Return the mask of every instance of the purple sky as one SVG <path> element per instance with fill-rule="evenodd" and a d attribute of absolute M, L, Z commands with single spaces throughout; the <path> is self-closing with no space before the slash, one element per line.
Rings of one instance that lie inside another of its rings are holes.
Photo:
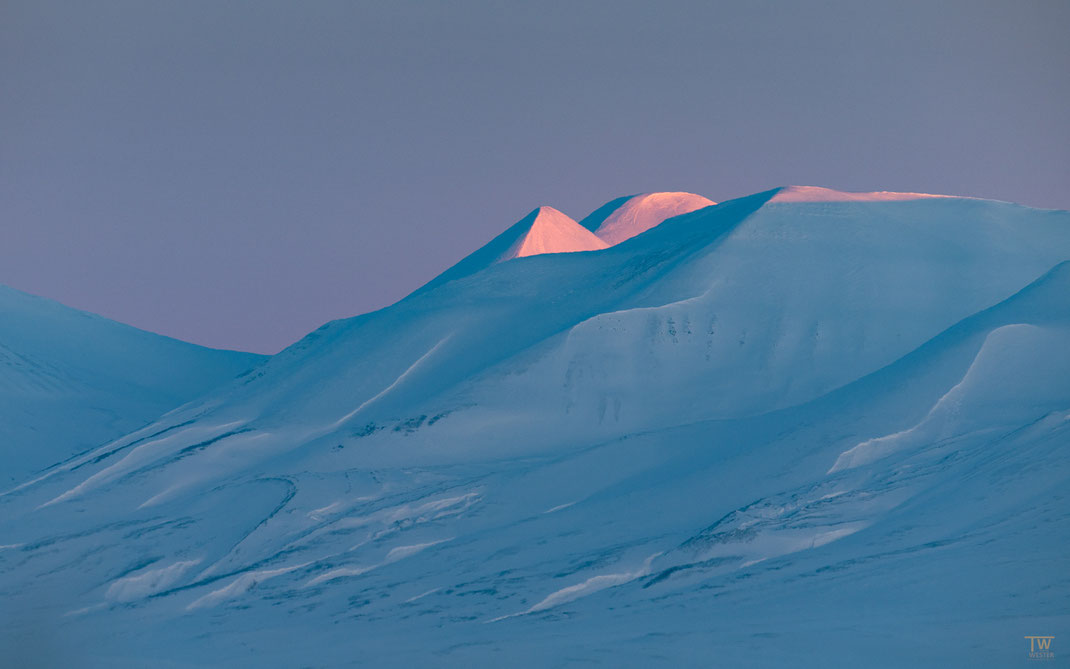
<path fill-rule="evenodd" d="M 719 201 L 789 183 L 822 185 L 847 190 L 906 190 L 990 197 L 1044 207 L 1070 208 L 1070 3 L 1062 1 L 633 3 L 629 2 L 191 2 L 3 0 L 0 11 L 0 282 L 150 330 L 213 346 L 273 353 L 324 322 L 385 306 L 419 286 L 542 203 L 578 219 L 614 196 L 650 190 L 690 190 Z"/>

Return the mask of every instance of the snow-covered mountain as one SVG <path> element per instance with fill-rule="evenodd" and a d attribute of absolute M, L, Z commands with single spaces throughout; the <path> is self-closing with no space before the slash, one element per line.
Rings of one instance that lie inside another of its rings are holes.
<path fill-rule="evenodd" d="M 17 658 L 40 649 L 93 666 L 384 666 L 437 665 L 780 666 L 1004 665 L 1027 658 L 1023 634 L 1064 634 L 1070 627 L 1065 551 L 1070 537 L 1070 213 L 975 199 L 790 187 L 712 205 L 680 193 L 617 199 L 579 223 L 544 207 L 389 309 L 327 324 L 238 380 L 147 425 L 0 493 L 0 595 L 15 619 L 0 635 Z M 658 220 L 674 201 L 690 211 Z"/>
<path fill-rule="evenodd" d="M 19 483 L 31 473 L 129 431 L 235 377 L 261 361 L 265 356 L 204 348 L 137 329 L 0 285 L 0 485 L 9 486 Z"/>

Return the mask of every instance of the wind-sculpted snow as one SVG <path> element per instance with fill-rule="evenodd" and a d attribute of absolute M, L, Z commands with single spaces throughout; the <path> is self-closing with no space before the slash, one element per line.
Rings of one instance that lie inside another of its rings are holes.
<path fill-rule="evenodd" d="M 963 379 L 943 396 L 921 422 L 912 428 L 894 434 L 865 441 L 840 455 L 830 472 L 860 466 L 901 450 L 943 440 L 976 429 L 989 429 L 1003 424 L 1011 427 L 1029 423 L 1049 413 L 1070 406 L 1070 354 L 1058 355 L 1070 350 L 1070 330 L 1063 328 L 1044 328 L 1023 324 L 1012 324 L 998 328 L 987 335 L 981 349 Z"/>
<path fill-rule="evenodd" d="M 105 594 L 105 598 L 116 601 L 133 601 L 145 598 L 167 589 L 179 580 L 182 574 L 198 564 L 200 560 L 189 560 L 187 561 L 178 561 L 165 567 L 145 570 L 134 575 L 121 577 L 113 581 Z"/>
<path fill-rule="evenodd" d="M 16 651 L 27 633 L 45 634 L 86 666 L 565 666 L 575 662 L 619 666 L 1006 666 L 1027 659 L 1021 636 L 1067 630 L 1070 456 L 1070 215 L 987 201 L 949 198 L 784 202 L 773 191 L 692 211 L 603 250 L 515 258 L 437 280 L 387 310 L 328 324 L 231 385 L 0 494 L 0 597 L 11 614 L 0 638 Z"/>

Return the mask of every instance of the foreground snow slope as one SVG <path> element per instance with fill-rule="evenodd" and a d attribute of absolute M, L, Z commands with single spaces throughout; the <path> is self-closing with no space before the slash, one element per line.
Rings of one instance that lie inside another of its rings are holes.
<path fill-rule="evenodd" d="M 1025 659 L 1023 634 L 1067 634 L 1070 453 L 1070 214 L 958 197 L 777 201 L 778 190 L 695 210 L 605 250 L 521 257 L 438 279 L 389 309 L 324 326 L 227 388 L 0 494 L 0 596 L 11 616 L 3 631 L 9 658 L 46 651 L 93 666 L 376 665 L 812 666 L 1005 665 Z"/>
<path fill-rule="evenodd" d="M 231 379 L 261 361 L 264 356 L 205 348 L 136 329 L 0 285 L 0 485 L 9 486 L 22 481 L 33 472 L 135 428 Z"/>

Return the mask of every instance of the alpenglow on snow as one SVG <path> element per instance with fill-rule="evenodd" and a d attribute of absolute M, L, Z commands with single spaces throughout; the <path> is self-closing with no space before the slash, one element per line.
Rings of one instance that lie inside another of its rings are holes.
<path fill-rule="evenodd" d="M 145 359 L 196 360 L 203 372 L 180 380 L 159 378 L 151 403 L 120 381 L 103 385 L 123 428 L 42 432 L 47 443 L 31 443 L 24 420 L 84 420 L 101 395 L 79 391 L 21 414 L 4 413 L 10 427 L 3 457 L 12 464 L 0 494 L 0 592 L 6 615 L 0 650 L 18 663 L 47 650 L 55 664 L 85 666 L 637 666 L 1006 666 L 1024 659 L 1023 636 L 1070 631 L 1066 553 L 1070 536 L 1070 214 L 987 200 L 911 193 L 846 193 L 813 187 L 786 187 L 719 203 L 691 193 L 649 193 L 616 199 L 578 221 L 550 207 L 539 207 L 436 278 L 389 308 L 327 324 L 268 360 L 149 343 Z M 57 325 L 44 315 L 22 336 L 0 327 L 0 385 L 29 406 L 32 388 L 87 387 L 104 372 L 76 373 L 73 361 L 30 350 Z M 68 335 L 98 340 L 102 351 L 128 350 L 125 331 L 87 318 L 62 324 Z"/>

